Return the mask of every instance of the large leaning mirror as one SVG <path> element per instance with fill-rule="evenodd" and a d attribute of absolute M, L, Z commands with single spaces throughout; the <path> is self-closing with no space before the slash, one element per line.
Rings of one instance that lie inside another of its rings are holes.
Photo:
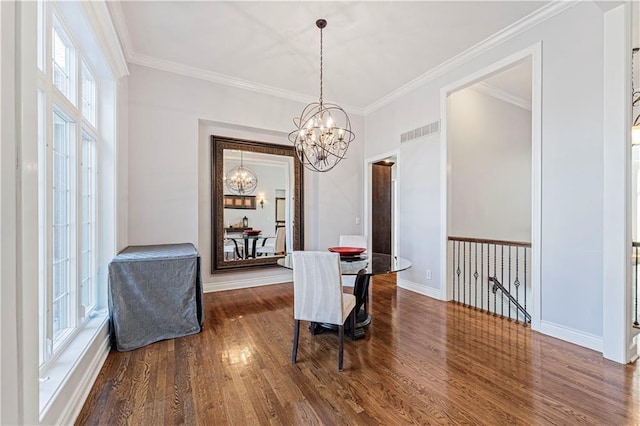
<path fill-rule="evenodd" d="M 244 140 L 212 135 L 211 139 L 212 149 L 211 187 L 212 239 L 212 273 L 242 268 L 261 267 L 276 265 L 277 259 L 294 250 L 303 250 L 303 165 L 296 159 L 294 148 L 290 146 Z"/>

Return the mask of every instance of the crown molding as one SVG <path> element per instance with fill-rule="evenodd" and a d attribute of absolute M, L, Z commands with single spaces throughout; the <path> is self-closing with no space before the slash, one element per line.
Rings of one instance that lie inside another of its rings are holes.
<path fill-rule="evenodd" d="M 90 2 L 82 2 L 83 10 L 86 17 L 90 25 L 94 30 L 95 35 L 105 55 L 115 77 L 117 79 L 129 74 L 126 58 L 119 41 L 118 34 L 115 28 L 105 1 L 92 1 Z"/>
<path fill-rule="evenodd" d="M 108 6 L 112 21 L 119 37 L 120 42 L 127 60 L 130 60 L 131 56 L 134 54 L 133 47 L 122 7 L 119 1 L 109 1 Z"/>
<path fill-rule="evenodd" d="M 402 96 L 447 73 L 478 56 L 575 5 L 580 2 L 555 0 L 519 20 L 452 58 L 433 68 L 405 85 L 363 108 L 351 105 L 339 104 L 348 112 L 362 116 L 370 114 Z M 146 67 L 254 92 L 290 100 L 304 104 L 316 102 L 317 98 L 299 93 L 206 70 L 178 63 L 136 53 L 133 48 L 120 2 L 109 2 L 109 8 L 111 16 L 128 62 Z"/>
<path fill-rule="evenodd" d="M 508 92 L 494 85 L 484 82 L 475 83 L 471 88 L 475 89 L 480 92 L 493 97 L 499 100 L 512 104 L 516 106 L 524 109 L 530 111 L 532 110 L 531 102 L 521 97 Z"/>
<path fill-rule="evenodd" d="M 435 79 L 447 73 L 516 36 L 568 9 L 579 3 L 579 1 L 561 1 L 555 0 L 519 20 L 448 60 L 433 68 L 405 85 L 363 108 L 365 116 L 379 109 L 402 96 L 407 94 Z"/>
<path fill-rule="evenodd" d="M 178 63 L 136 53 L 132 53 L 129 62 L 146 67 L 220 84 L 227 86 L 246 90 L 290 100 L 304 104 L 307 104 L 318 101 L 317 98 L 291 91 L 218 73 L 191 66 Z M 340 104 L 342 108 L 349 112 L 362 116 L 364 112 L 362 108 L 349 105 Z"/>

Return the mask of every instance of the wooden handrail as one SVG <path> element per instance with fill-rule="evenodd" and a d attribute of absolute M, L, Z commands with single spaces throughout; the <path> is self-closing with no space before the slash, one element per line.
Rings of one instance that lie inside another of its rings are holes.
<path fill-rule="evenodd" d="M 483 239 L 477 238 L 461 237 L 449 236 L 448 239 L 450 241 L 456 241 L 476 243 L 489 244 L 503 245 L 525 247 L 531 247 L 531 242 L 524 242 L 501 240 Z"/>

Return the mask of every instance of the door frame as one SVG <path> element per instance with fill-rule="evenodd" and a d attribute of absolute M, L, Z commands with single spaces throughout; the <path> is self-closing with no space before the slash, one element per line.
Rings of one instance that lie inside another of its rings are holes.
<path fill-rule="evenodd" d="M 395 178 L 392 178 L 392 256 L 399 256 L 399 238 L 398 203 L 397 190 L 399 185 L 400 169 L 400 151 L 397 149 L 366 158 L 364 161 L 364 196 L 363 204 L 364 208 L 364 232 L 367 237 L 367 246 L 371 247 L 372 243 L 371 214 L 372 194 L 371 196 L 372 186 L 372 165 L 388 158 L 395 158 L 394 168 L 395 166 Z"/>
<path fill-rule="evenodd" d="M 541 179 L 541 129 L 542 84 L 541 80 L 542 42 L 537 42 L 529 47 L 502 59 L 441 88 L 440 95 L 441 128 L 440 141 L 440 197 L 440 224 L 441 236 L 440 261 L 441 279 L 440 288 L 444 290 L 441 294 L 444 300 L 451 300 L 452 296 L 448 276 L 448 243 L 449 226 L 448 213 L 450 209 L 448 155 L 447 114 L 448 98 L 450 94 L 476 83 L 525 58 L 530 57 L 532 64 L 532 102 L 531 167 L 531 202 L 531 250 L 532 320 L 531 325 L 533 330 L 540 330 L 541 300 L 541 191 L 542 184 Z"/>

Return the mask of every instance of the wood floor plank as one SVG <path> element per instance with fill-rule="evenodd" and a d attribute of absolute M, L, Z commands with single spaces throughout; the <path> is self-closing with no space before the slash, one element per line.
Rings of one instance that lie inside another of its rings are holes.
<path fill-rule="evenodd" d="M 262 424 L 266 425 L 477 424 L 498 425 L 529 424 L 592 424 L 623 425 L 640 423 L 640 374 L 633 365 L 620 365 L 604 359 L 601 354 L 532 331 L 528 327 L 453 303 L 437 301 L 397 287 L 393 275 L 372 280 L 370 304 L 372 319 L 364 339 L 355 341 L 345 338 L 343 373 L 337 371 L 337 335 L 333 331 L 312 336 L 303 322 L 296 365 L 290 363 L 293 328 L 292 309 L 293 301 L 292 284 L 285 284 L 206 294 L 204 298 L 205 322 L 203 331 L 196 335 L 160 342 L 130 352 L 110 353 L 75 424 L 186 424 L 219 425 Z"/>

